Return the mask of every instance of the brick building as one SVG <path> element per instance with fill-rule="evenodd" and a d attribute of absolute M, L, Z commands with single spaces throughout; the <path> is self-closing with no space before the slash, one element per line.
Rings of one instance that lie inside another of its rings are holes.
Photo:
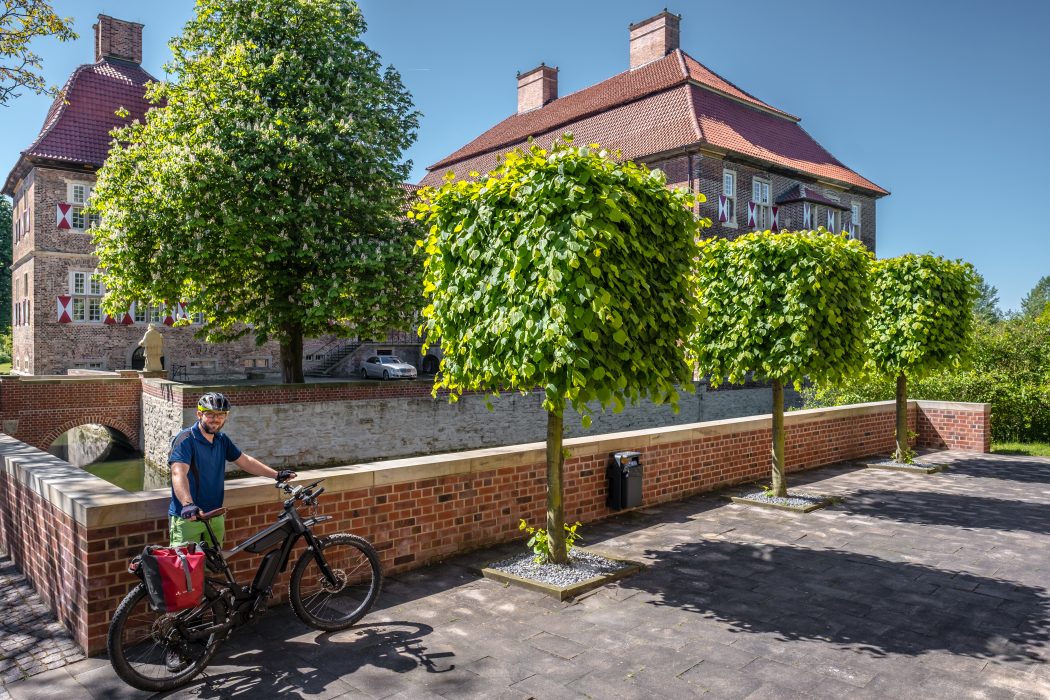
<path fill-rule="evenodd" d="M 599 143 L 605 148 L 622 151 L 622 156 L 665 171 L 669 183 L 703 193 L 708 200 L 698 206 L 697 214 L 712 219 L 714 234 L 732 237 L 751 230 L 817 228 L 846 232 L 876 250 L 876 201 L 889 193 L 842 164 L 799 126 L 799 119 L 762 101 L 716 74 L 682 51 L 679 45 L 680 17 L 666 11 L 629 27 L 629 70 L 565 97 L 558 97 L 558 69 L 544 65 L 518 75 L 518 111 L 431 167 L 420 184 L 437 186 L 450 169 L 459 176 L 493 169 L 499 156 L 524 145 L 531 136 L 543 147 L 570 130 L 578 143 Z"/>
<path fill-rule="evenodd" d="M 149 105 L 144 98 L 145 84 L 155 79 L 141 67 L 143 25 L 99 14 L 95 32 L 95 62 L 78 67 L 63 87 L 64 98 L 54 101 L 34 142 L 24 151 L 6 179 L 2 191 L 13 198 L 12 265 L 13 335 L 12 372 L 25 375 L 62 374 L 71 369 L 141 369 L 144 361 L 138 344 L 149 322 L 159 323 L 165 339 L 165 365 L 177 378 L 223 378 L 279 374 L 279 346 L 273 341 L 258 347 L 251 335 L 233 343 L 213 344 L 192 337 L 200 325 L 170 327 L 180 317 L 196 321 L 198 316 L 181 304 L 138 304 L 116 318 L 103 314 L 100 305 L 103 294 L 91 234 L 92 220 L 83 212 L 98 171 L 108 155 L 111 129 L 144 117 Z M 414 333 L 393 334 L 381 345 L 331 337 L 307 340 L 303 347 L 306 372 L 340 375 L 355 371 L 364 355 L 398 353 L 418 365 L 420 341 Z M 128 111 L 124 119 L 115 115 L 120 107 Z"/>

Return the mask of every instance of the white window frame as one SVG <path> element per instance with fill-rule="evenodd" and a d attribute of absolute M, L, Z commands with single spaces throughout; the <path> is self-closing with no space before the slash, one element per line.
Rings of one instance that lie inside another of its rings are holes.
<path fill-rule="evenodd" d="M 756 205 L 756 230 L 764 231 L 770 228 L 771 224 L 771 180 L 758 176 L 752 177 L 752 200 Z"/>
<path fill-rule="evenodd" d="M 210 358 L 198 358 L 196 359 L 190 359 L 188 363 L 190 369 L 217 369 L 217 360 Z"/>
<path fill-rule="evenodd" d="M 105 317 L 101 310 L 101 299 L 105 292 L 104 286 L 101 280 L 101 273 L 97 271 L 81 270 L 70 270 L 68 274 L 69 293 L 72 298 L 72 322 L 77 323 L 101 323 Z"/>
<path fill-rule="evenodd" d="M 84 209 L 87 205 L 93 190 L 93 183 L 82 181 L 67 182 L 67 202 L 71 205 L 70 218 L 71 229 L 77 231 L 86 231 L 98 225 L 100 221 L 98 214 L 85 215 Z"/>
<path fill-rule="evenodd" d="M 857 240 L 861 239 L 862 204 L 859 202 L 851 202 L 851 223 L 852 232 L 850 233 L 850 237 Z"/>
<path fill-rule="evenodd" d="M 734 228 L 738 226 L 737 219 L 737 174 L 735 170 L 724 168 L 722 184 L 723 196 L 730 200 L 730 215 L 727 221 L 722 223 L 723 226 Z M 727 189 L 727 179 L 731 179 L 731 186 Z"/>

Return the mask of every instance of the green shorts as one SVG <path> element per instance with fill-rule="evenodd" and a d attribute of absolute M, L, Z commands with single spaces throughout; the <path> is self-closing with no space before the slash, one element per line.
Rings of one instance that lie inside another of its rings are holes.
<path fill-rule="evenodd" d="M 177 516 L 169 516 L 170 520 L 170 545 L 187 542 L 212 541 L 208 537 L 206 528 L 200 520 L 186 520 Z M 221 548 L 224 537 L 224 516 L 210 518 L 209 524 L 218 542 L 217 546 Z"/>

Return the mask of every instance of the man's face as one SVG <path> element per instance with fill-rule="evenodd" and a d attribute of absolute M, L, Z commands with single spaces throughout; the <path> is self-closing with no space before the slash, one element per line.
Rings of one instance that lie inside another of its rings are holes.
<path fill-rule="evenodd" d="M 202 430 L 209 434 L 215 434 L 221 430 L 228 415 L 228 411 L 197 411 L 198 419 Z"/>

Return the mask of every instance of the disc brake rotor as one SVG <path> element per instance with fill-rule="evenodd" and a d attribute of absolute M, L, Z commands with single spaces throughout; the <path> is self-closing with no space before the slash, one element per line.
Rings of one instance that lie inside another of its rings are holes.
<path fill-rule="evenodd" d="M 326 593 L 333 594 L 341 591 L 347 586 L 347 575 L 345 570 L 337 569 L 332 572 L 336 582 L 335 586 L 331 583 L 323 576 L 320 577 L 319 582 L 320 586 Z"/>

